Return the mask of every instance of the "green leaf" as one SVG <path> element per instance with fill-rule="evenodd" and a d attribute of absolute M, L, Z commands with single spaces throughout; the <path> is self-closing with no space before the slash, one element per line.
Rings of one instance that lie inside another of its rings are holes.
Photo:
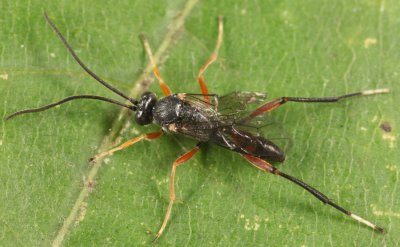
<path fill-rule="evenodd" d="M 292 144 L 284 164 L 276 164 L 280 169 L 311 184 L 340 205 L 386 229 L 388 233 L 381 235 L 352 220 L 333 208 L 325 206 L 299 187 L 285 180 L 257 170 L 236 154 L 212 145 L 207 145 L 192 160 L 176 169 L 176 202 L 166 229 L 158 244 L 162 246 L 366 246 L 399 245 L 400 211 L 398 136 L 400 61 L 399 44 L 400 4 L 396 1 L 226 1 L 99 1 L 93 2 L 73 1 L 39 3 L 7 0 L 2 3 L 0 19 L 0 90 L 2 101 L 0 111 L 3 117 L 17 110 L 44 105 L 70 95 L 93 94 L 119 99 L 84 73 L 70 56 L 43 18 L 44 10 L 48 13 L 84 62 L 99 75 L 126 92 L 139 93 L 141 88 L 136 86 L 149 61 L 137 34 L 145 32 L 155 52 L 164 41 L 168 45 L 161 53 L 160 73 L 174 92 L 199 92 L 196 77 L 199 69 L 208 58 L 215 46 L 219 15 L 225 16 L 224 39 L 217 62 L 208 68 L 205 76 L 210 92 L 224 94 L 234 91 L 249 91 L 266 92 L 270 98 L 285 96 L 317 97 L 338 95 L 367 89 L 390 88 L 391 94 L 350 99 L 336 104 L 311 104 L 289 103 L 270 113 Z M 30 114 L 1 122 L 0 147 L 0 246 L 49 246 L 57 240 L 68 246 L 125 246 L 148 245 L 161 225 L 167 208 L 169 195 L 169 178 L 172 162 L 181 154 L 195 145 L 194 141 L 172 135 L 166 135 L 156 141 L 139 143 L 108 158 L 104 164 L 89 165 L 87 159 L 97 153 L 100 146 L 110 148 L 115 133 L 120 142 L 157 129 L 153 127 L 137 127 L 131 115 L 129 121 L 119 121 L 119 108 L 109 104 L 81 100 L 42 113 Z M 175 34 L 173 24 L 185 17 L 183 27 Z M 392 132 L 384 132 L 379 126 L 386 121 L 392 126 Z M 149 88 L 161 96 L 157 82 Z"/>

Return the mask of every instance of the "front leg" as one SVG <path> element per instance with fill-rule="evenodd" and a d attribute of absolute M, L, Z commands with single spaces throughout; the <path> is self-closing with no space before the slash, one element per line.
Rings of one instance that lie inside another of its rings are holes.
<path fill-rule="evenodd" d="M 112 154 L 117 151 L 124 149 L 142 140 L 151 140 L 159 138 L 163 133 L 162 131 L 158 131 L 158 132 L 147 133 L 132 139 L 110 150 L 105 151 L 98 154 L 89 159 L 90 162 L 94 162 L 98 159 Z"/>

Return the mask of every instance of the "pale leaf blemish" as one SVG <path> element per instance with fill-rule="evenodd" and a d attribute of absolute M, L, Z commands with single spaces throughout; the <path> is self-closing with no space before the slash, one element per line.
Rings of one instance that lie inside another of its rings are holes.
<path fill-rule="evenodd" d="M 382 136 L 383 139 L 389 141 L 389 148 L 393 148 L 395 147 L 396 137 L 391 133 L 384 133 Z"/>
<path fill-rule="evenodd" d="M 104 161 L 105 164 L 108 164 L 110 162 L 110 158 L 105 158 Z"/>
<path fill-rule="evenodd" d="M 375 38 L 369 37 L 365 39 L 364 42 L 364 48 L 366 48 L 366 49 L 373 45 L 376 45 L 377 43 L 377 39 Z"/>
<path fill-rule="evenodd" d="M 281 15 L 280 15 L 286 25 L 291 25 L 292 20 L 292 16 L 290 12 L 286 10 L 282 12 Z"/>
<path fill-rule="evenodd" d="M 0 74 L 0 78 L 4 80 L 8 80 L 9 76 L 8 73 L 4 72 L 3 74 Z"/>
<path fill-rule="evenodd" d="M 294 232 L 302 228 L 298 225 L 295 226 L 291 229 L 289 230 L 292 232 Z"/>
<path fill-rule="evenodd" d="M 400 218 L 400 212 L 386 211 L 382 211 L 378 209 L 376 205 L 372 204 L 371 206 L 372 208 L 373 214 L 379 216 L 388 216 L 393 217 Z"/>
<path fill-rule="evenodd" d="M 23 43 L 22 45 L 21 43 L 20 48 L 24 48 L 25 47 Z"/>
<path fill-rule="evenodd" d="M 96 181 L 92 180 L 88 180 L 90 181 L 87 181 L 86 185 L 88 189 L 88 190 L 90 193 L 93 192 L 96 186 Z"/>
<path fill-rule="evenodd" d="M 132 128 L 130 132 L 135 135 L 139 135 L 140 133 L 140 131 L 138 129 L 134 128 Z"/>
<path fill-rule="evenodd" d="M 167 184 L 169 182 L 168 179 L 164 178 L 166 179 L 158 180 L 156 180 L 158 185 Z"/>
<path fill-rule="evenodd" d="M 397 167 L 394 165 L 386 165 L 388 166 L 384 167 L 390 171 L 397 171 Z"/>
<path fill-rule="evenodd" d="M 245 218 L 245 215 L 241 213 L 240 218 L 245 220 L 245 222 L 244 226 L 245 230 L 249 231 L 253 230 L 254 231 L 258 231 L 261 225 L 259 221 L 260 221 L 260 217 L 257 215 L 253 216 L 254 220 L 250 220 L 250 218 Z"/>
<path fill-rule="evenodd" d="M 246 15 L 247 14 L 247 10 L 246 9 L 242 9 L 240 13 L 242 16 Z"/>
<path fill-rule="evenodd" d="M 4 145 L 3 144 L 3 140 L 0 140 L 0 146 Z"/>
<path fill-rule="evenodd" d="M 75 222 L 75 226 L 76 226 L 81 222 L 84 220 L 87 210 L 87 206 L 88 206 L 87 202 L 82 202 L 82 204 L 80 206 L 79 211 L 79 215 Z"/>
<path fill-rule="evenodd" d="M 259 223 L 255 222 L 254 225 L 253 230 L 256 231 L 259 229 L 260 225 Z"/>
<path fill-rule="evenodd" d="M 378 118 L 379 117 L 375 115 L 372 119 L 371 122 L 373 123 L 377 122 Z"/>
<path fill-rule="evenodd" d="M 246 224 L 245 222 L 244 228 L 249 231 L 250 230 L 251 230 L 250 224 L 250 220 L 248 219 L 246 219 Z"/>
<path fill-rule="evenodd" d="M 55 53 L 50 53 L 50 57 L 55 58 L 56 57 Z"/>
<path fill-rule="evenodd" d="M 126 121 L 125 125 L 123 127 L 120 132 L 121 135 L 127 132 L 131 125 L 131 122 L 130 121 Z"/>
<path fill-rule="evenodd" d="M 123 138 L 120 136 L 118 137 L 117 137 L 113 143 L 113 146 L 116 146 L 122 143 Z"/>
<path fill-rule="evenodd" d="M 365 132 L 366 130 L 367 132 L 367 128 L 363 126 L 359 128 L 361 129 L 360 130 Z"/>

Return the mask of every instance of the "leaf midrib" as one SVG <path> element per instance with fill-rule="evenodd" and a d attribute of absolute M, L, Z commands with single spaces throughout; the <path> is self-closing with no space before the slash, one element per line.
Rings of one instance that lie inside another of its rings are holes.
<path fill-rule="evenodd" d="M 86 185 L 94 180 L 102 164 L 103 159 L 99 159 L 88 172 L 86 182 L 82 188 L 75 202 L 63 224 L 57 232 L 53 241 L 53 246 L 61 246 L 65 236 L 69 233 L 70 229 L 78 219 L 81 206 L 85 203 L 89 196 L 89 186 Z M 166 54 L 178 32 L 182 29 L 186 17 L 190 14 L 193 7 L 197 4 L 198 0 L 187 0 L 182 9 L 175 14 L 169 26 L 170 27 L 154 55 L 155 62 L 159 65 L 164 64 L 167 58 Z M 114 141 L 118 135 L 122 134 L 123 128 L 128 116 L 128 109 L 122 108 L 112 125 L 111 130 L 108 135 L 104 136 L 100 146 L 98 152 L 109 149 L 116 144 Z M 135 98 L 149 88 L 153 81 L 154 77 L 152 74 L 152 67 L 149 63 L 140 77 L 134 82 L 129 94 L 130 97 Z"/>

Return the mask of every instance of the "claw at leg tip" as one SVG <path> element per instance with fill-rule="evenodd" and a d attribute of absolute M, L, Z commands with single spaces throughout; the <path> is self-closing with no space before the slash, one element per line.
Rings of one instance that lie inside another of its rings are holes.
<path fill-rule="evenodd" d="M 156 244 L 160 236 L 158 233 L 152 241 L 152 244 Z"/>
<path fill-rule="evenodd" d="M 146 39 L 146 36 L 142 31 L 139 35 L 139 38 L 143 41 L 147 40 Z"/>
<path fill-rule="evenodd" d="M 386 230 L 385 229 L 378 226 L 376 226 L 375 230 L 382 234 L 385 234 L 386 232 Z"/>

